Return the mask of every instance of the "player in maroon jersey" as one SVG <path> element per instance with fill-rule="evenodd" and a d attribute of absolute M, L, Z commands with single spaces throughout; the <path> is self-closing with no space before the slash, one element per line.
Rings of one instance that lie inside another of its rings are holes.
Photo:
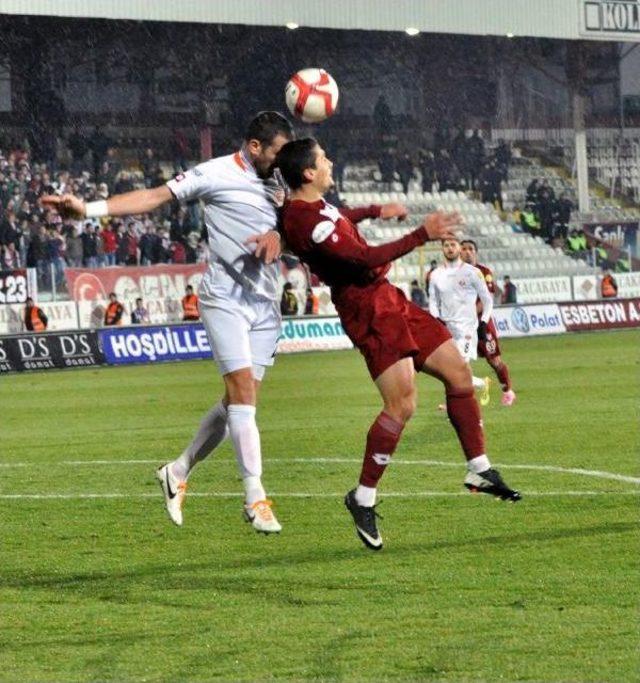
<path fill-rule="evenodd" d="M 430 240 L 442 239 L 456 232 L 461 222 L 457 214 L 433 213 L 427 216 L 420 227 L 396 241 L 369 247 L 354 225 L 365 218 L 403 219 L 407 212 L 401 205 L 393 204 L 355 209 L 338 209 L 324 201 L 323 196 L 333 185 L 332 164 L 315 139 L 308 138 L 285 144 L 275 162 L 292 192 L 283 209 L 282 228 L 287 245 L 321 279 L 330 286 L 332 298 L 346 333 L 365 358 L 370 374 L 383 398 L 384 408 L 374 421 L 368 433 L 364 458 L 358 487 L 346 493 L 345 504 L 354 520 L 359 537 L 368 548 L 382 548 L 382 540 L 377 529 L 375 507 L 377 485 L 398 443 L 405 424 L 414 413 L 416 400 L 415 371 L 422 371 L 437 377 L 445 384 L 448 415 L 456 431 L 466 457 L 468 470 L 464 483 L 469 490 L 489 493 L 501 499 L 518 501 L 521 494 L 510 489 L 491 465 L 486 454 L 480 412 L 473 390 L 470 372 L 445 326 L 427 312 L 407 300 L 402 291 L 392 285 L 385 277 L 392 261 Z"/>
<path fill-rule="evenodd" d="M 495 372 L 503 392 L 501 402 L 505 406 L 510 406 L 516 401 L 516 395 L 512 388 L 508 366 L 502 361 L 497 331 L 492 318 L 487 325 L 486 340 L 478 340 L 478 355 L 484 358 Z M 477 245 L 473 240 L 467 239 L 461 242 L 461 258 L 466 262 L 478 268 L 482 273 L 490 293 L 494 294 L 496 290 L 492 271 L 487 266 L 477 263 Z M 481 315 L 481 305 L 478 300 L 478 315 Z"/>

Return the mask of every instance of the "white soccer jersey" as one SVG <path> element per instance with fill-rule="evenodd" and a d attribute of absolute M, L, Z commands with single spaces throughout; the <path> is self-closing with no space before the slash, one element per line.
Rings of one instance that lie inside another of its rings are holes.
<path fill-rule="evenodd" d="M 176 198 L 182 202 L 200 198 L 203 202 L 210 252 L 210 266 L 203 279 L 200 289 L 200 298 L 205 304 L 215 299 L 215 293 L 225 293 L 231 296 L 249 294 L 274 301 L 278 299 L 278 262 L 267 265 L 253 255 L 255 245 L 244 245 L 248 238 L 265 233 L 276 228 L 276 193 L 281 187 L 275 178 L 261 179 L 245 155 L 241 151 L 227 156 L 215 158 L 200 164 L 169 181 L 167 185 Z"/>
<path fill-rule="evenodd" d="M 431 275 L 429 289 L 430 294 L 429 303 L 429 310 L 432 316 L 442 319 L 455 336 L 455 331 L 475 330 L 477 326 L 476 300 L 479 296 L 483 308 L 482 319 L 487 323 L 492 316 L 493 301 L 482 274 L 476 267 L 459 260 L 454 263 L 446 263 L 436 268 Z"/>

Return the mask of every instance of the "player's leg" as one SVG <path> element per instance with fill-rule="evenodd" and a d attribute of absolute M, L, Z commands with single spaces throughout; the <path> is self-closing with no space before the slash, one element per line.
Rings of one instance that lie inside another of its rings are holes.
<path fill-rule="evenodd" d="M 227 408 L 228 402 L 225 396 L 218 401 L 202 419 L 198 429 L 192 440 L 177 459 L 170 463 L 171 470 L 174 476 L 183 481 L 187 480 L 190 473 L 195 466 L 204 459 L 229 436 Z"/>
<path fill-rule="evenodd" d="M 364 456 L 358 486 L 346 495 L 345 504 L 352 515 L 358 535 L 366 546 L 376 550 L 382 548 L 382 539 L 377 529 L 375 509 L 377 486 L 396 448 L 406 423 L 414 413 L 416 404 L 415 373 L 412 358 L 403 358 L 389 367 L 376 378 L 375 383 L 383 399 L 383 410 L 375 419 L 368 432 Z"/>
<path fill-rule="evenodd" d="M 516 395 L 512 388 L 509 370 L 507 365 L 502 359 L 500 355 L 489 355 L 486 359 L 489 364 L 493 369 L 498 379 L 503 393 L 501 400 L 502 405 L 509 406 L 513 404 L 516 399 Z"/>
<path fill-rule="evenodd" d="M 448 339 L 432 351 L 425 360 L 422 370 L 427 373 L 441 380 L 445 386 L 447 411 L 450 420 L 456 432 L 466 458 L 468 472 L 464 484 L 469 490 L 490 493 L 500 498 L 516 501 L 520 499 L 520 494 L 510 489 L 503 481 L 499 473 L 493 469 L 486 453 L 484 435 L 480 410 L 474 394 L 471 372 L 469 366 L 462 357 L 455 343 Z"/>
<path fill-rule="evenodd" d="M 477 344 L 478 346 L 477 334 L 475 330 L 454 330 L 453 339 L 456 346 L 461 356 L 468 365 L 473 388 L 479 392 L 479 398 L 481 405 L 488 405 L 490 398 L 490 382 L 488 377 L 482 378 L 476 376 L 472 374 L 471 365 L 471 361 L 477 359 Z"/>
<path fill-rule="evenodd" d="M 478 355 L 484 358 L 494 371 L 500 384 L 503 393 L 501 401 L 502 405 L 508 406 L 512 405 L 516 398 L 516 395 L 512 388 L 509 371 L 507 366 L 502 359 L 495 325 L 491 319 L 487 326 L 487 336 L 486 340 L 478 342 Z"/>
<path fill-rule="evenodd" d="M 272 510 L 272 503 L 267 497 L 262 481 L 262 454 L 260 437 L 255 418 L 260 387 L 267 368 L 273 365 L 274 358 L 281 327 L 281 320 L 279 312 L 273 302 L 253 302 L 250 313 L 252 321 L 247 333 L 249 353 L 251 365 L 250 372 L 253 389 L 252 394 L 248 394 L 249 383 L 236 381 L 242 378 L 236 373 L 232 383 L 225 378 L 227 391 L 229 398 L 230 434 L 234 444 L 238 466 L 245 488 L 245 501 L 244 514 L 246 519 L 251 522 L 255 529 L 264 533 L 279 532 L 281 527 Z"/>

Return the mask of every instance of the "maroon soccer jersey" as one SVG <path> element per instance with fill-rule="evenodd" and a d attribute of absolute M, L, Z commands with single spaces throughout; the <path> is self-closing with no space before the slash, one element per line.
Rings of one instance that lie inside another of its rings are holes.
<path fill-rule="evenodd" d="M 311 271 L 331 287 L 332 297 L 346 333 L 365 358 L 373 380 L 401 358 L 412 357 L 416 370 L 422 369 L 426 359 L 439 346 L 451 338 L 445 326 L 425 311 L 407 300 L 403 292 L 389 283 L 385 277 L 390 262 L 428 240 L 426 229 L 422 227 L 393 242 L 377 246 L 369 246 L 357 231 L 354 222 L 379 215 L 381 209 L 375 205 L 364 209 L 338 209 L 320 200 L 316 202 L 293 201 L 285 205 L 283 216 L 283 231 L 289 247 L 310 267 Z"/>
<path fill-rule="evenodd" d="M 309 265 L 312 272 L 331 287 L 334 298 L 351 285 L 363 286 L 383 279 L 393 260 L 407 253 L 428 240 L 426 229 L 421 227 L 395 241 L 377 246 L 369 246 L 353 224 L 367 218 L 378 218 L 381 208 L 374 205 L 359 209 L 339 209 L 321 200 L 314 202 L 295 200 L 285 204 L 283 215 L 283 230 L 287 244 L 296 255 Z"/>

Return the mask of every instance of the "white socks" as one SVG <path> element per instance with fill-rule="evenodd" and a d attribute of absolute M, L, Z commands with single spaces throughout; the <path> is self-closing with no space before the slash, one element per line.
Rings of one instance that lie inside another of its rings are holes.
<path fill-rule="evenodd" d="M 490 462 L 488 458 L 484 453 L 471 459 L 467 461 L 467 467 L 469 471 L 478 474 L 487 470 L 491 468 Z"/>
<path fill-rule="evenodd" d="M 228 435 L 227 418 L 227 411 L 221 400 L 205 415 L 195 436 L 192 441 L 183 452 L 171 465 L 171 472 L 180 480 L 186 480 L 190 472 L 196 464 L 207 457 Z"/>
<path fill-rule="evenodd" d="M 238 466 L 244 483 L 246 498 L 246 504 L 250 505 L 267 497 L 261 482 L 262 465 L 260 437 L 255 418 L 256 410 L 255 406 L 242 404 L 230 404 L 227 409 L 229 433 L 235 449 Z"/>
<path fill-rule="evenodd" d="M 375 506 L 376 499 L 376 495 L 377 489 L 372 487 L 362 486 L 364 485 L 359 484 L 356 489 L 355 495 L 356 501 L 360 506 L 371 507 Z"/>
<path fill-rule="evenodd" d="M 231 436 L 239 469 L 242 477 L 246 495 L 246 503 L 250 505 L 267 497 L 261 482 L 262 466 L 260 438 L 255 418 L 256 409 L 253 405 L 234 404 L 227 407 L 220 401 L 205 415 L 193 440 L 176 460 L 171 463 L 171 470 L 174 476 L 181 480 L 186 480 L 194 466 L 209 455 L 226 437 Z"/>
<path fill-rule="evenodd" d="M 474 376 L 472 376 L 472 383 L 474 388 L 477 389 L 484 389 L 485 387 L 485 380 L 481 378 Z"/>

